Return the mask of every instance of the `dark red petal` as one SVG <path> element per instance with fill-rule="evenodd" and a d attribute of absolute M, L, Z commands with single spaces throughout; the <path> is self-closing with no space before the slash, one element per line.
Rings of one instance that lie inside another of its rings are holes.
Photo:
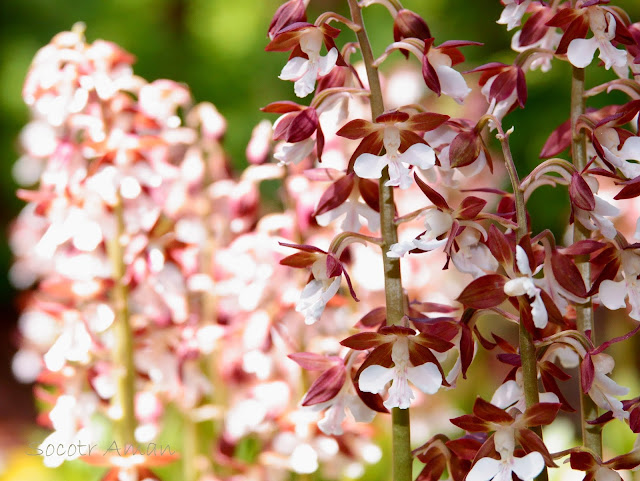
<path fill-rule="evenodd" d="M 449 151 L 450 165 L 453 168 L 462 167 L 470 165 L 477 159 L 480 154 L 482 146 L 479 135 L 473 130 L 460 132 L 451 142 Z"/>
<path fill-rule="evenodd" d="M 594 194 L 589 186 L 582 176 L 578 172 L 573 172 L 569 190 L 570 199 L 575 206 L 586 211 L 591 211 L 595 209 L 596 204 Z"/>
<path fill-rule="evenodd" d="M 378 327 L 386 322 L 386 308 L 383 306 L 374 309 L 363 316 L 358 322 L 355 326 L 362 327 Z"/>
<path fill-rule="evenodd" d="M 308 352 L 301 352 L 290 354 L 287 356 L 294 361 L 304 369 L 311 371 L 323 371 L 328 369 L 340 361 L 340 358 L 334 357 L 329 357 L 314 353 Z"/>
<path fill-rule="evenodd" d="M 483 199 L 477 197 L 471 196 L 467 196 L 461 203 L 457 210 L 457 217 L 464 220 L 468 220 L 475 219 L 478 214 L 482 211 L 487 202 Z"/>
<path fill-rule="evenodd" d="M 310 266 L 318 259 L 318 255 L 314 253 L 306 252 L 298 252 L 284 258 L 280 260 L 280 264 L 285 266 L 297 268 L 305 268 Z"/>
<path fill-rule="evenodd" d="M 408 113 L 396 110 L 394 111 L 386 112 L 378 116 L 375 120 L 376 123 L 394 124 L 407 121 L 410 117 Z"/>
<path fill-rule="evenodd" d="M 525 410 L 523 421 L 527 427 L 549 425 L 554 421 L 561 407 L 561 403 L 536 403 Z"/>
<path fill-rule="evenodd" d="M 354 140 L 365 137 L 369 135 L 378 130 L 372 123 L 366 120 L 362 119 L 357 119 L 349 122 L 336 132 L 337 135 Z"/>
<path fill-rule="evenodd" d="M 449 211 L 450 209 L 446 201 L 443 196 L 430 187 L 424 182 L 420 179 L 416 172 L 414 174 L 414 178 L 417 184 L 422 191 L 432 203 L 432 204 L 442 210 Z"/>
<path fill-rule="evenodd" d="M 439 127 L 451 118 L 447 115 L 427 112 L 412 115 L 406 123 L 408 128 L 416 132 L 425 132 L 433 130 Z"/>
<path fill-rule="evenodd" d="M 383 345 L 392 341 L 388 336 L 374 332 L 361 332 L 353 335 L 341 341 L 340 344 L 346 347 L 356 350 L 366 350 Z"/>
<path fill-rule="evenodd" d="M 320 215 L 332 210 L 341 205 L 349 198 L 354 184 L 354 174 L 348 174 L 335 182 L 324 192 L 320 199 L 316 210 L 313 215 L 316 216 Z"/>
<path fill-rule="evenodd" d="M 556 250 L 554 250 L 551 259 L 551 263 L 554 276 L 560 285 L 571 293 L 583 298 L 587 296 L 587 292 L 581 275 L 574 263 L 569 257 L 562 254 Z"/>
<path fill-rule="evenodd" d="M 513 424 L 514 418 L 504 410 L 503 410 L 479 397 L 478 397 L 474 403 L 473 412 L 475 416 L 486 421 L 501 424 Z"/>
<path fill-rule="evenodd" d="M 309 138 L 316 130 L 319 124 L 318 117 L 315 108 L 307 108 L 295 116 L 291 122 L 287 130 L 287 134 L 285 140 L 288 142 L 295 143 Z"/>
<path fill-rule="evenodd" d="M 571 130 L 571 121 L 569 119 L 556 128 L 551 134 L 547 140 L 539 156 L 541 158 L 548 158 L 556 156 L 568 148 L 571 144 L 572 139 Z"/>
<path fill-rule="evenodd" d="M 327 401 L 335 397 L 341 389 L 346 379 L 346 371 L 344 365 L 339 365 L 330 368 L 315 380 L 309 389 L 302 402 L 302 406 L 309 406 Z"/>
<path fill-rule="evenodd" d="M 582 391 L 586 394 L 591 389 L 594 379 L 595 374 L 595 370 L 591 355 L 587 353 L 581 363 L 580 366 L 581 380 L 580 378 Z"/>
<path fill-rule="evenodd" d="M 498 306 L 508 298 L 504 291 L 504 286 L 507 280 L 504 276 L 496 274 L 491 274 L 476 279 L 469 284 L 458 297 L 457 301 L 468 307 L 479 309 L 486 309 Z"/>

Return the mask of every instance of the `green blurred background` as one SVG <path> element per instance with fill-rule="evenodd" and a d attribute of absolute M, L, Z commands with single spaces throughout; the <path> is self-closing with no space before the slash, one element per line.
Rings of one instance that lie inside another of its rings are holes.
<path fill-rule="evenodd" d="M 33 55 L 58 32 L 69 29 L 76 21 L 84 21 L 89 42 L 101 37 L 116 43 L 137 56 L 136 73 L 150 81 L 159 78 L 169 78 L 189 84 L 196 101 L 212 101 L 228 121 L 229 128 L 225 144 L 238 169 L 245 165 L 244 150 L 254 125 L 266 116 L 257 109 L 272 101 L 282 99 L 295 100 L 291 83 L 279 81 L 277 77 L 286 60 L 286 54 L 268 54 L 264 52 L 267 25 L 281 0 L 9 0 L 0 2 L 0 107 L 1 203 L 0 220 L 6 233 L 9 224 L 21 207 L 10 172 L 18 155 L 16 139 L 20 129 L 28 121 L 28 112 L 21 99 L 22 84 Z M 495 22 L 502 8 L 498 0 L 405 0 L 404 5 L 420 14 L 427 20 L 437 44 L 450 39 L 480 40 L 486 47 L 466 48 L 467 60 L 463 70 L 491 61 L 513 62 L 514 53 L 509 49 L 511 34 Z M 529 97 L 526 111 L 517 110 L 507 118 L 506 125 L 514 125 L 513 149 L 520 173 L 527 173 L 538 161 L 537 156 L 550 131 L 566 119 L 569 107 L 570 72 L 568 67 L 557 62 L 550 73 L 533 72 L 528 75 Z M 18 297 L 8 283 L 6 273 L 11 261 L 5 234 L 0 245 L 0 301 L 3 312 L 0 331 L 0 451 L 3 437 L 12 437 L 18 426 L 35 421 L 30 386 L 17 386 L 11 378 L 10 361 L 15 349 L 15 326 Z M 559 234 L 569 217 L 564 191 L 544 188 L 532 198 L 535 231 L 549 227 Z M 385 8 L 376 5 L 367 10 L 365 19 L 370 30 L 375 51 L 379 54 L 391 40 L 391 23 Z M 312 0 L 309 12 L 312 20 L 320 11 L 333 10 L 346 15 L 346 0 Z M 612 3 L 626 8 L 632 19 L 640 21 L 640 1 L 621 0 Z M 588 76 L 588 87 L 612 77 L 611 72 L 599 72 L 592 66 Z M 626 98 L 614 94 L 595 101 L 594 106 L 603 105 L 607 100 L 622 103 Z M 349 42 L 354 38 L 346 31 Z"/>

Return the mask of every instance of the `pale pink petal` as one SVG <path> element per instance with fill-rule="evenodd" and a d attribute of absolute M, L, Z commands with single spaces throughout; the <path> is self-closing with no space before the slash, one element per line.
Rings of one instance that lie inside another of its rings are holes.
<path fill-rule="evenodd" d="M 382 171 L 387 164 L 388 160 L 386 155 L 378 156 L 368 153 L 362 153 L 355 161 L 354 166 L 354 170 L 359 177 L 369 179 L 378 179 L 382 176 Z"/>
<path fill-rule="evenodd" d="M 595 38 L 585 39 L 576 38 L 570 42 L 567 53 L 568 58 L 571 64 L 579 68 L 584 68 L 592 62 L 595 51 L 599 47 Z"/>
<path fill-rule="evenodd" d="M 599 291 L 599 296 L 602 304 L 610 310 L 614 310 L 626 307 L 625 300 L 627 293 L 625 281 L 621 281 L 617 282 L 609 280 L 606 280 L 601 283 Z"/>
<path fill-rule="evenodd" d="M 393 379 L 395 370 L 378 365 L 371 365 L 362 371 L 359 378 L 358 383 L 360 390 L 364 392 L 368 392 L 376 394 L 382 392 L 387 384 Z"/>
<path fill-rule="evenodd" d="M 442 375 L 434 363 L 426 363 L 421 365 L 409 367 L 407 369 L 407 378 L 421 391 L 427 394 L 433 394 L 438 391 L 442 383 Z"/>
<path fill-rule="evenodd" d="M 279 77 L 282 80 L 296 80 L 302 77 L 308 69 L 309 60 L 302 57 L 295 57 L 290 59 L 287 64 L 283 68 Z"/>
<path fill-rule="evenodd" d="M 442 93 L 449 96 L 459 103 L 461 103 L 471 91 L 463 77 L 459 72 L 452 68 L 445 65 L 440 65 L 435 68 L 437 74 L 440 82 Z"/>
<path fill-rule="evenodd" d="M 491 458 L 485 457 L 476 462 L 466 477 L 466 481 L 488 481 L 494 478 L 500 471 L 502 463 L 498 460 Z"/>
<path fill-rule="evenodd" d="M 538 452 L 534 451 L 521 458 L 514 458 L 512 465 L 513 472 L 520 478 L 526 481 L 531 480 L 543 470 L 545 465 L 542 455 Z"/>
<path fill-rule="evenodd" d="M 419 167 L 421 169 L 431 169 L 435 164 L 435 154 L 432 148 L 422 143 L 418 143 L 409 147 L 404 153 L 400 155 L 398 161 Z"/>

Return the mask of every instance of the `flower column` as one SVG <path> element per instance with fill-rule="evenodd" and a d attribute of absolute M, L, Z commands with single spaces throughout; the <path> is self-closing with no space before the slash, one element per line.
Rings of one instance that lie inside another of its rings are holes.
<path fill-rule="evenodd" d="M 396 325 L 401 324 L 404 313 L 404 297 L 400 267 L 400 259 L 387 256 L 390 247 L 398 242 L 397 229 L 394 219 L 396 209 L 394 200 L 393 187 L 385 185 L 389 178 L 388 167 L 383 170 L 379 183 L 381 233 L 383 242 L 381 246 L 384 269 L 387 325 Z M 396 407 L 392 411 L 393 481 L 412 481 L 412 459 L 410 443 L 410 416 L 409 409 L 401 409 Z M 376 118 L 384 112 L 384 106 L 378 73 L 373 64 L 374 59 L 370 43 L 365 29 L 361 11 L 356 0 L 348 0 L 352 21 L 360 27 L 357 36 L 365 65 L 370 88 L 370 102 L 372 118 Z"/>

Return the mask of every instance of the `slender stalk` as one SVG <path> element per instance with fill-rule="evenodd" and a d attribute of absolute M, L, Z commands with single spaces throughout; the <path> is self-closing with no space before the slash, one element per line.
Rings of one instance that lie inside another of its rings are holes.
<path fill-rule="evenodd" d="M 519 346 L 523 378 L 523 383 L 526 405 L 528 407 L 539 402 L 538 380 L 536 350 L 531 334 L 526 328 L 521 319 L 519 325 Z M 516 239 L 518 243 L 528 232 L 525 200 L 524 195 L 509 145 L 508 137 L 496 121 L 500 133 L 498 137 L 502 147 L 506 167 L 512 185 L 516 207 L 516 216 L 517 220 Z M 545 481 L 549 478 L 546 466 L 536 478 L 537 481 Z M 531 429 L 542 439 L 542 429 L 538 426 Z M 520 311 L 522 311 L 524 300 L 520 299 Z"/>
<path fill-rule="evenodd" d="M 128 303 L 128 288 L 125 282 L 126 267 L 124 261 L 124 250 L 122 244 L 122 238 L 125 233 L 122 202 L 120 198 L 114 209 L 114 215 L 116 219 L 116 235 L 107 245 L 108 254 L 112 264 L 113 270 L 114 286 L 112 292 L 112 299 L 115 310 L 115 321 L 114 325 L 115 343 L 113 354 L 114 360 L 117 390 L 113 400 L 120 414 L 117 430 L 118 442 L 120 446 L 131 445 L 135 443 L 134 433 L 136 424 L 134 407 L 135 385 L 135 373 L 133 355 L 133 335 L 131 330 Z"/>
<path fill-rule="evenodd" d="M 197 481 L 198 471 L 196 464 L 198 453 L 198 440 L 199 440 L 196 422 L 192 419 L 188 411 L 183 414 L 183 451 L 182 455 L 183 471 L 183 481 Z"/>
<path fill-rule="evenodd" d="M 572 160 L 577 170 L 581 171 L 587 165 L 586 137 L 583 130 L 578 131 L 576 127 L 579 117 L 585 113 L 585 78 L 584 69 L 573 67 L 572 74 L 571 103 L 572 151 Z M 598 415 L 598 408 L 590 397 L 586 394 L 581 392 L 581 420 L 583 445 L 591 449 L 600 456 L 602 456 L 602 438 L 600 426 L 592 426 L 587 423 L 588 420 L 595 419 Z M 591 298 L 583 305 L 576 305 L 576 318 L 578 330 L 584 335 L 591 334 L 591 338 L 595 343 L 593 318 L 594 314 Z M 589 256 L 581 256 L 576 258 L 576 264 L 586 286 L 588 290 L 591 282 L 591 274 Z M 590 238 L 590 232 L 578 222 L 574 222 L 573 241 L 576 242 Z"/>
<path fill-rule="evenodd" d="M 385 168 L 379 183 L 380 207 L 380 217 L 382 240 L 381 248 L 384 269 L 387 325 L 401 325 L 404 314 L 404 294 L 402 284 L 399 259 L 386 256 L 390 246 L 398 242 L 397 227 L 394 220 L 396 213 L 393 188 L 384 185 L 389 179 L 388 168 Z M 404 410 L 395 407 L 392 411 L 393 481 L 412 481 L 412 459 L 410 441 L 410 414 L 408 409 Z M 378 72 L 374 65 L 374 57 L 364 24 L 361 11 L 356 0 L 348 0 L 352 21 L 361 27 L 357 34 L 370 87 L 370 102 L 373 120 L 385 111 Z"/>

